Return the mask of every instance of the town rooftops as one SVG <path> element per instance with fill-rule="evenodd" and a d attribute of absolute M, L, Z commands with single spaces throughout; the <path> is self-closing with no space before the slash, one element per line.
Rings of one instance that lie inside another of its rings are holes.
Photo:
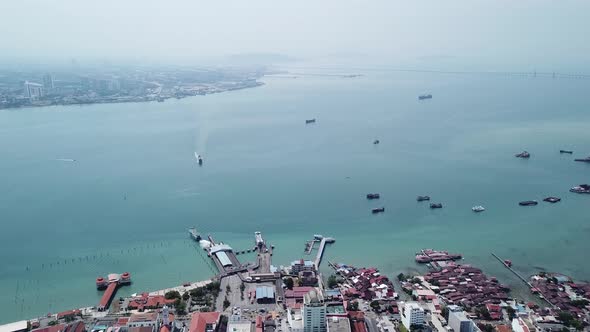
<path fill-rule="evenodd" d="M 35 332 L 64 332 L 66 329 L 67 325 L 65 324 L 56 324 L 58 325 L 49 326 L 47 327 L 34 330 L 32 331 Z"/>
<path fill-rule="evenodd" d="M 156 321 L 158 316 L 158 312 L 146 312 L 144 313 L 135 313 L 131 315 L 129 319 L 128 324 L 132 323 L 141 322 L 147 322 Z"/>
<path fill-rule="evenodd" d="M 212 331 L 218 323 L 220 318 L 220 312 L 194 312 L 191 317 L 191 322 L 189 332 L 203 332 Z"/>
<path fill-rule="evenodd" d="M 269 286 L 260 286 L 256 288 L 256 299 L 274 299 L 274 288 Z"/>

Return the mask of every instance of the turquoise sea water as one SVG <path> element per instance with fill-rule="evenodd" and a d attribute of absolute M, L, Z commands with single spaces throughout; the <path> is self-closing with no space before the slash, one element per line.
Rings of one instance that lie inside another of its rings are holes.
<path fill-rule="evenodd" d="M 113 272 L 131 271 L 134 285 L 120 290 L 122 295 L 174 286 L 186 281 L 208 279 L 212 273 L 209 265 L 188 239 L 186 228 L 193 225 L 236 248 L 251 247 L 256 229 L 277 246 L 273 260 L 277 266 L 303 256 L 303 241 L 318 233 L 335 237 L 337 242 L 327 250 L 326 259 L 363 266 L 375 265 L 390 276 L 415 267 L 412 254 L 423 247 L 462 252 L 467 260 L 514 287 L 516 295 L 527 295 L 521 284 L 490 255 L 492 251 L 513 261 L 515 269 L 527 275 L 542 268 L 562 272 L 581 280 L 590 279 L 590 267 L 585 263 L 590 233 L 590 197 L 567 192 L 572 185 L 590 182 L 590 165 L 571 161 L 590 154 L 590 106 L 586 98 L 590 82 L 585 80 L 366 71 L 365 76 L 352 79 L 317 76 L 293 78 L 266 77 L 264 87 L 158 103 L 115 104 L 0 110 L 0 220 L 0 323 L 97 303 L 101 294 L 94 289 L 94 278 Z M 542 203 L 535 207 L 518 207 L 517 201 L 543 198 L 549 195 L 561 196 L 563 201 L 553 205 Z M 415 196 L 425 194 L 445 205 L 438 211 L 415 201 Z M 367 192 L 381 192 L 381 201 L 367 201 L 364 197 Z M 525 149 L 532 153 L 530 160 L 515 159 L 513 155 Z M 204 167 L 198 167 L 194 158 L 195 151 L 205 156 Z M 423 92 L 433 93 L 434 99 L 421 102 L 416 97 Z M 385 214 L 371 215 L 371 207 L 386 206 Z M 488 210 L 475 215 L 470 207 L 482 204 Z M 574 156 L 558 154 L 561 148 L 575 150 Z M 309 117 L 318 119 L 315 125 L 303 124 Z M 382 144 L 371 144 L 377 137 Z"/>

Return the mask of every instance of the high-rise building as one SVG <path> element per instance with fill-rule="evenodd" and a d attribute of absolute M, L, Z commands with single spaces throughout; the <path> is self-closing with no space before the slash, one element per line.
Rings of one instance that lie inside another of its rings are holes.
<path fill-rule="evenodd" d="M 414 302 L 406 302 L 403 307 L 402 318 L 402 322 L 406 329 L 410 330 L 412 325 L 420 326 L 424 324 L 424 310 L 418 303 Z"/>
<path fill-rule="evenodd" d="M 302 309 L 304 332 L 326 332 L 326 306 L 322 292 L 319 288 L 315 288 L 305 295 Z"/>
<path fill-rule="evenodd" d="M 448 325 L 452 328 L 454 332 L 474 332 L 474 323 L 471 319 L 467 318 L 463 311 L 449 311 L 449 318 Z"/>
<path fill-rule="evenodd" d="M 25 81 L 24 86 L 24 93 L 25 97 L 33 99 L 41 97 L 45 94 L 44 93 L 43 85 L 36 83 Z"/>
<path fill-rule="evenodd" d="M 54 83 L 53 78 L 51 74 L 47 74 L 43 76 L 43 86 L 46 91 L 48 91 L 54 88 Z"/>

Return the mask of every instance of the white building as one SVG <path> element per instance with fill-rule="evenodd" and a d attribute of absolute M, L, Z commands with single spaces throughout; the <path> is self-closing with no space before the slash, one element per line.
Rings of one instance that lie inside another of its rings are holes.
<path fill-rule="evenodd" d="M 291 264 L 291 274 L 297 275 L 301 272 L 308 271 L 315 271 L 315 267 L 313 262 L 309 260 L 305 260 L 302 259 L 294 261 Z"/>
<path fill-rule="evenodd" d="M 465 313 L 462 311 L 456 312 L 458 311 L 449 311 L 449 318 L 448 325 L 452 328 L 454 332 L 474 332 L 475 325 L 473 321 L 466 317 Z"/>
<path fill-rule="evenodd" d="M 24 93 L 25 97 L 33 99 L 36 98 L 43 97 L 44 93 L 43 85 L 36 83 L 26 81 L 24 84 Z"/>
<path fill-rule="evenodd" d="M 418 303 L 414 302 L 408 302 L 404 304 L 402 314 L 402 322 L 408 331 L 412 325 L 424 325 L 424 310 Z"/>
<path fill-rule="evenodd" d="M 289 307 L 287 309 L 287 320 L 290 328 L 289 332 L 303 332 L 304 328 L 303 327 L 302 310 L 298 309 L 296 310 Z"/>
<path fill-rule="evenodd" d="M 304 328 L 304 332 L 326 332 L 326 306 L 322 292 L 319 288 L 315 288 L 308 293 L 309 294 L 304 295 L 304 301 L 302 309 L 303 322 Z"/>
<path fill-rule="evenodd" d="M 512 321 L 512 330 L 515 332 L 528 332 L 530 331 L 528 327 L 521 318 L 514 318 Z"/>

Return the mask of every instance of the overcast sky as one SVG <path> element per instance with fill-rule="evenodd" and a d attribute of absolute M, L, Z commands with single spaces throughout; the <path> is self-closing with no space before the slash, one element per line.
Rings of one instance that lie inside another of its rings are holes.
<path fill-rule="evenodd" d="M 531 61 L 551 63 L 586 63 L 590 57 L 590 0 L 492 0 L 488 1 L 404 0 L 238 0 L 232 1 L 216 0 L 0 0 L 0 53 L 6 57 L 121 58 L 148 57 L 152 59 L 169 59 L 243 53 L 277 53 L 305 58 L 355 54 L 392 61 L 417 57 L 454 56 L 497 60 L 502 63 Z"/>

